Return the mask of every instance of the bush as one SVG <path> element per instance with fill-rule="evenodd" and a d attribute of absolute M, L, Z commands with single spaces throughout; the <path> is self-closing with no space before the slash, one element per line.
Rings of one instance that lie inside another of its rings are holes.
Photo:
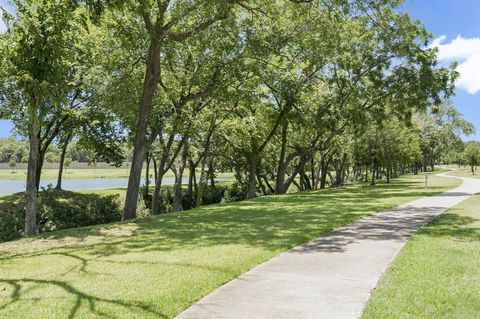
<path fill-rule="evenodd" d="M 17 239 L 22 236 L 22 232 L 24 228 L 25 213 L 24 210 L 14 207 L 12 207 L 0 212 L 0 242 Z"/>
<path fill-rule="evenodd" d="M 54 190 L 51 186 L 39 193 L 37 224 L 37 231 L 41 233 L 68 228 L 79 227 L 112 222 L 121 220 L 118 195 L 109 195 L 83 194 L 79 193 Z M 12 240 L 21 236 L 24 224 L 25 214 L 25 208 L 23 203 L 8 209 L 0 213 L 0 241 Z"/>
<path fill-rule="evenodd" d="M 206 205 L 215 204 L 223 202 L 237 201 L 245 199 L 245 192 L 240 189 L 235 183 L 231 185 L 218 185 L 214 187 L 208 186 L 204 190 L 202 198 L 202 205 Z M 159 198 L 159 213 L 168 213 L 173 211 L 173 196 L 171 187 L 166 187 L 161 190 Z M 187 197 L 187 189 L 182 189 L 183 194 L 182 199 L 182 206 L 185 211 L 194 207 L 194 199 Z M 148 197 L 144 197 L 146 207 L 151 207 L 152 196 L 150 194 Z"/>

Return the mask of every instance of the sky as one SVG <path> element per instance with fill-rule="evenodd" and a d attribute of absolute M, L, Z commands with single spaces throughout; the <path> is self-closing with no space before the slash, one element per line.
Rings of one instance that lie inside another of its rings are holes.
<path fill-rule="evenodd" d="M 476 134 L 463 138 L 467 140 L 480 140 L 480 0 L 406 0 L 399 10 L 409 13 L 412 18 L 421 20 L 427 29 L 433 36 L 431 45 L 439 48 L 439 57 L 440 63 L 445 64 L 455 61 L 459 63 L 457 71 L 461 74 L 456 83 L 456 96 L 452 99 L 454 104 L 467 120 L 474 124 L 476 128 Z M 0 137 L 8 136 L 12 129 L 11 123 L 0 119 Z M 13 13 L 13 7 L 5 0 L 0 0 L 0 6 Z M 5 27 L 0 20 L 0 33 Z"/>

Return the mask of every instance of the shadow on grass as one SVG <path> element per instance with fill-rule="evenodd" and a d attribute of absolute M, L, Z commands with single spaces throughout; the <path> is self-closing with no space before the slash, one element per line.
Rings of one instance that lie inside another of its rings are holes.
<path fill-rule="evenodd" d="M 418 233 L 424 235 L 438 237 L 452 237 L 463 240 L 480 240 L 480 228 L 470 226 L 474 223 L 478 222 L 480 220 L 467 216 L 462 216 L 452 213 L 446 213 L 434 218 L 429 224 L 421 228 Z"/>
<path fill-rule="evenodd" d="M 82 305 L 84 303 L 88 304 L 89 308 L 92 313 L 103 317 L 116 318 L 96 308 L 96 303 L 106 303 L 115 305 L 120 307 L 124 307 L 127 310 L 134 308 L 141 310 L 156 316 L 158 318 L 168 318 L 164 314 L 160 312 L 151 305 L 145 303 L 135 302 L 129 302 L 98 297 L 96 296 L 87 294 L 77 289 L 71 285 L 63 281 L 55 280 L 23 279 L 0 279 L 0 282 L 9 285 L 13 287 L 13 291 L 10 297 L 11 301 L 0 306 L 0 310 L 20 300 L 21 296 L 22 284 L 52 285 L 62 289 L 68 294 L 75 297 L 75 304 L 71 309 L 68 318 L 71 319 L 75 318 L 78 311 Z"/>
<path fill-rule="evenodd" d="M 427 190 L 419 187 L 419 183 L 397 180 L 389 184 L 381 184 L 374 188 L 366 186 L 354 186 L 278 196 L 269 196 L 241 202 L 208 206 L 185 212 L 139 219 L 130 222 L 61 231 L 43 235 L 43 239 L 61 242 L 60 246 L 54 246 L 38 251 L 0 257 L 0 261 L 18 259 L 27 262 L 29 257 L 52 255 L 59 255 L 76 260 L 76 265 L 62 273 L 56 274 L 56 280 L 45 280 L 26 278 L 5 278 L 0 281 L 13 287 L 13 292 L 6 307 L 21 300 L 21 285 L 25 283 L 60 287 L 68 294 L 74 296 L 76 301 L 71 309 L 69 318 L 75 318 L 83 303 L 88 304 L 91 312 L 101 315 L 95 307 L 95 303 L 102 302 L 109 303 L 124 307 L 140 308 L 161 318 L 166 316 L 150 305 L 131 303 L 125 300 L 113 300 L 96 297 L 83 292 L 58 278 L 72 272 L 88 273 L 96 275 L 88 265 L 93 261 L 111 262 L 113 268 L 117 264 L 126 264 L 157 263 L 143 260 L 106 260 L 110 256 L 120 256 L 124 254 L 182 250 L 186 251 L 220 245 L 239 244 L 279 252 L 301 244 L 341 226 L 351 223 L 373 213 L 396 205 L 399 198 L 428 196 L 439 192 L 444 189 L 440 187 L 432 187 Z M 411 218 L 405 226 L 400 219 L 396 220 L 391 215 L 391 219 L 377 221 L 377 223 L 361 225 L 363 235 L 373 239 L 403 239 L 412 233 L 408 230 L 403 232 L 402 227 L 417 225 L 426 221 L 420 216 Z M 317 243 L 315 247 L 304 246 L 306 251 L 310 249 L 324 249 L 330 251 L 343 251 L 347 245 L 361 238 L 352 237 Z M 226 271 L 213 268 L 208 265 L 173 263 L 169 265 L 205 268 L 212 271 Z M 351 237 L 358 233 L 358 229 L 351 229 Z M 377 233 L 380 228 L 385 229 L 383 233 Z M 168 264 L 162 261 L 157 264 Z"/>

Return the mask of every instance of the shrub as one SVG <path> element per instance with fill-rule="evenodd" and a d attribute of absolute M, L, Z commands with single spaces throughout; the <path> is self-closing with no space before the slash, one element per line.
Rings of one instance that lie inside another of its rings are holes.
<path fill-rule="evenodd" d="M 0 242 L 17 239 L 17 238 L 21 237 L 24 226 L 25 213 L 24 209 L 22 209 L 15 207 L 11 207 L 3 211 L 0 211 Z"/>
<path fill-rule="evenodd" d="M 203 193 L 202 200 L 202 205 L 207 205 L 232 201 L 237 201 L 245 199 L 245 192 L 240 189 L 235 183 L 231 185 L 218 185 L 214 187 L 207 186 Z M 171 187 L 166 187 L 161 190 L 159 198 L 159 213 L 168 213 L 173 211 L 173 196 Z M 194 199 L 187 197 L 187 189 L 182 189 L 183 193 L 182 200 L 183 209 L 186 210 L 190 209 L 194 207 Z M 148 197 L 144 197 L 146 207 L 151 207 L 152 196 L 149 195 Z"/>
<path fill-rule="evenodd" d="M 50 186 L 43 189 L 39 194 L 37 222 L 37 229 L 39 233 L 68 228 L 79 227 L 112 222 L 121 220 L 118 195 L 109 195 L 85 194 L 55 190 Z M 23 229 L 25 214 L 25 209 L 24 204 L 19 204 L 0 212 L 0 241 L 11 240 L 20 237 Z"/>

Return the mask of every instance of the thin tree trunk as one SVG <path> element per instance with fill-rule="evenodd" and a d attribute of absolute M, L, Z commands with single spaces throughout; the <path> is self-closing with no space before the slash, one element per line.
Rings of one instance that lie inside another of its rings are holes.
<path fill-rule="evenodd" d="M 279 164 L 278 164 L 276 177 L 275 184 L 275 194 L 283 194 L 286 192 L 285 187 L 285 178 L 287 166 L 288 162 L 285 161 L 286 150 L 287 140 L 287 127 L 288 129 L 287 122 L 283 125 L 282 130 L 282 142 L 280 152 Z"/>
<path fill-rule="evenodd" d="M 150 152 L 146 152 L 145 160 L 146 164 L 145 181 L 144 197 L 147 198 L 149 194 L 149 188 L 150 184 L 149 173 L 151 157 L 152 156 L 148 153 Z"/>
<path fill-rule="evenodd" d="M 160 193 L 164 174 L 166 173 L 164 170 L 164 165 L 161 164 L 159 167 L 157 178 L 156 180 L 154 192 L 152 198 L 152 214 L 158 214 L 159 212 L 159 207 Z"/>
<path fill-rule="evenodd" d="M 38 137 L 38 135 L 37 134 L 38 146 L 38 157 L 36 169 L 36 178 L 35 176 L 36 183 L 36 187 L 38 191 L 40 188 L 41 174 L 43 166 L 46 149 L 42 149 L 41 145 L 41 141 Z"/>
<path fill-rule="evenodd" d="M 63 145 L 60 159 L 58 175 L 57 180 L 57 184 L 55 188 L 58 190 L 62 190 L 62 181 L 64 166 L 65 157 L 67 148 L 71 137 L 71 134 L 69 134 L 66 138 Z"/>
<path fill-rule="evenodd" d="M 180 162 L 177 166 L 173 168 L 175 175 L 174 189 L 173 196 L 173 205 L 174 211 L 183 211 L 183 202 L 182 185 L 182 181 L 184 169 L 186 165 L 186 160 L 188 153 L 188 144 L 185 140 L 183 147 L 183 149 Z"/>
<path fill-rule="evenodd" d="M 371 186 L 375 186 L 375 180 L 376 176 L 375 175 L 377 170 L 374 163 L 373 165 L 372 163 L 372 179 L 370 184 Z"/>
<path fill-rule="evenodd" d="M 322 156 L 320 164 L 321 168 L 320 185 L 320 189 L 325 189 L 326 185 L 326 180 L 328 169 L 328 162 L 326 162 L 324 156 Z"/>
<path fill-rule="evenodd" d="M 37 197 L 38 190 L 36 181 L 39 156 L 39 143 L 37 122 L 41 99 L 40 96 L 35 96 L 34 109 L 30 118 L 28 131 L 29 139 L 29 157 L 27 170 L 26 191 L 26 206 L 25 229 L 25 236 L 32 236 L 36 234 Z"/>
<path fill-rule="evenodd" d="M 146 137 L 149 117 L 151 112 L 152 103 L 156 90 L 160 74 L 160 42 L 152 38 L 150 45 L 147 60 L 141 103 L 139 109 L 137 126 L 135 132 L 134 149 L 129 178 L 124 210 L 122 216 L 122 221 L 136 217 L 137 202 L 141 178 L 141 173 L 147 145 Z"/>
<path fill-rule="evenodd" d="M 156 185 L 157 177 L 158 179 L 157 163 L 155 157 L 152 158 L 154 169 L 154 182 Z"/>
<path fill-rule="evenodd" d="M 202 205 L 203 195 L 207 182 L 207 176 L 205 168 L 206 168 L 207 158 L 207 152 L 203 158 L 202 157 L 201 164 L 201 169 L 199 181 L 198 185 L 198 189 L 196 195 L 196 200 L 195 207 L 198 207 Z"/>
<path fill-rule="evenodd" d="M 256 174 L 258 162 L 258 157 L 256 154 L 252 154 L 249 159 L 248 162 L 248 180 L 247 199 L 255 198 L 256 194 Z"/>
<path fill-rule="evenodd" d="M 257 171 L 256 177 L 261 190 L 262 190 L 263 195 L 267 195 L 267 193 L 265 185 L 264 185 L 260 176 L 260 173 L 259 175 Z"/>
<path fill-rule="evenodd" d="M 215 177 L 213 165 L 213 159 L 210 159 L 208 167 L 208 174 L 207 172 L 208 177 L 210 180 L 210 187 L 215 188 Z"/>
<path fill-rule="evenodd" d="M 321 164 L 317 165 L 315 169 L 315 173 L 316 177 L 315 178 L 314 189 L 317 190 L 319 188 L 321 176 L 320 177 L 321 171 Z"/>
<path fill-rule="evenodd" d="M 195 172 L 196 166 L 195 168 L 195 163 L 191 160 L 189 160 L 189 177 L 187 193 L 188 200 L 193 204 L 194 198 L 194 186 Z"/>
<path fill-rule="evenodd" d="M 266 176 L 264 175 L 260 176 L 262 177 L 270 192 L 273 194 L 275 190 L 274 189 L 270 184 Z"/>

